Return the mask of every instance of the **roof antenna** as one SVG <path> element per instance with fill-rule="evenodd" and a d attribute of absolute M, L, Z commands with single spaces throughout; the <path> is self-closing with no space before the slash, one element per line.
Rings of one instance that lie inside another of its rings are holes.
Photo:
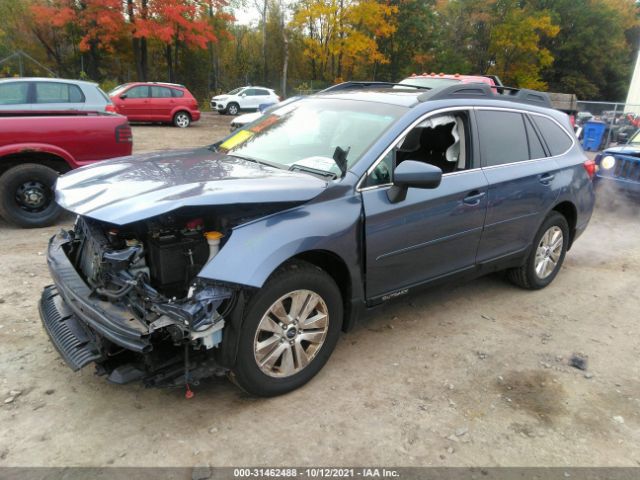
<path fill-rule="evenodd" d="M 350 145 L 345 151 L 339 146 L 337 146 L 334 152 L 332 157 L 338 166 L 341 172 L 341 179 L 346 174 L 347 168 L 347 157 L 351 149 Z"/>

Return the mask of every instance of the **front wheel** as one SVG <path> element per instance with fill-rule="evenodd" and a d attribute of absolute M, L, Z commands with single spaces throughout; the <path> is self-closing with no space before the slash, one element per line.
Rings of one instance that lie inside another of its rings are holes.
<path fill-rule="evenodd" d="M 240 335 L 236 365 L 231 371 L 231 379 L 249 393 L 260 396 L 273 396 L 283 394 L 302 386 L 317 374 L 327 361 L 337 342 L 342 325 L 343 313 L 342 297 L 339 289 L 331 277 L 321 269 L 305 262 L 294 262 L 278 270 L 261 290 L 249 301 Z"/>
<path fill-rule="evenodd" d="M 24 228 L 32 228 L 45 227 L 53 224 L 61 214 L 62 210 L 55 201 L 54 194 L 54 186 L 58 176 L 56 171 L 43 165 L 31 163 L 24 163 L 11 168 L 0 176 L 0 216 L 9 222 Z"/>
<path fill-rule="evenodd" d="M 226 112 L 231 115 L 237 115 L 239 111 L 239 105 L 235 103 L 230 103 L 227 107 Z"/>
<path fill-rule="evenodd" d="M 508 271 L 509 279 L 518 286 L 528 289 L 541 289 L 550 284 L 558 273 L 564 260 L 569 243 L 569 228 L 566 218 L 559 213 L 554 211 L 548 215 L 537 233 L 530 253 L 524 265 Z"/>
<path fill-rule="evenodd" d="M 182 128 L 186 128 L 190 125 L 191 121 L 191 119 L 190 115 L 186 112 L 177 112 L 174 116 L 173 122 L 176 127 Z"/>

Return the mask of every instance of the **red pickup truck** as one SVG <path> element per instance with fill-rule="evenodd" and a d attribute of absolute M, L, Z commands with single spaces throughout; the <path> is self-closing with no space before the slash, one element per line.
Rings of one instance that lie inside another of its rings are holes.
<path fill-rule="evenodd" d="M 0 112 L 0 216 L 10 223 L 27 228 L 48 226 L 55 222 L 62 210 L 55 202 L 54 185 L 58 175 L 93 162 L 115 157 L 130 155 L 132 150 L 132 132 L 126 118 L 117 114 L 74 111 L 70 112 L 24 112 Z"/>

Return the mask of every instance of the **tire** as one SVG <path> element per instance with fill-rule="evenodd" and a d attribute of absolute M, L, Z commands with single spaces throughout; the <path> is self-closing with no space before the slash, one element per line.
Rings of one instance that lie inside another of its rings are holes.
<path fill-rule="evenodd" d="M 179 111 L 174 115 L 173 122 L 174 126 L 178 127 L 179 128 L 186 128 L 190 126 L 191 121 L 191 117 L 188 112 L 183 111 Z"/>
<path fill-rule="evenodd" d="M 231 115 L 236 115 L 239 113 L 240 109 L 238 104 L 234 102 L 233 102 L 228 105 L 227 106 L 226 113 L 227 113 Z"/>
<path fill-rule="evenodd" d="M 54 170 L 41 164 L 25 163 L 11 168 L 0 176 L 0 216 L 14 225 L 25 228 L 36 228 L 49 226 L 55 223 L 62 212 L 61 208 L 55 203 L 54 186 L 59 174 Z"/>
<path fill-rule="evenodd" d="M 562 265 L 568 248 L 570 231 L 566 217 L 554 211 L 549 214 L 536 234 L 531 251 L 528 256 L 526 261 L 522 266 L 508 270 L 508 277 L 513 283 L 523 288 L 534 290 L 543 288 L 550 284 L 558 273 Z M 558 232 L 562 234 L 562 239 L 557 237 Z M 554 244 L 559 246 L 553 249 Z"/>
<path fill-rule="evenodd" d="M 341 330 L 343 318 L 343 305 L 340 291 L 332 278 L 320 268 L 305 262 L 294 262 L 280 268 L 248 302 L 240 335 L 236 362 L 230 373 L 231 379 L 244 390 L 253 395 L 266 397 L 280 395 L 300 387 L 313 378 L 325 364 L 335 347 Z M 311 307 L 304 319 L 287 317 L 283 314 L 290 315 L 294 305 L 294 297 L 300 306 L 299 313 Z M 284 309 L 280 311 L 280 318 L 288 321 L 288 326 L 273 314 L 267 315 L 278 302 Z M 311 327 L 301 327 L 302 321 L 316 319 Z M 263 345 L 261 352 L 258 345 Z"/>

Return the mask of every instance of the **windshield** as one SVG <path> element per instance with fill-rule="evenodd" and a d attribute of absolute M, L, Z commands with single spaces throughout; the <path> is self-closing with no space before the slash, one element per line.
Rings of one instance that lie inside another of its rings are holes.
<path fill-rule="evenodd" d="M 444 78 L 408 78 L 401 81 L 400 84 L 420 86 L 424 87 L 433 88 L 448 85 L 450 85 L 461 82 L 459 80 Z"/>
<path fill-rule="evenodd" d="M 227 93 L 227 95 L 234 95 L 238 93 L 244 89 L 246 87 L 239 87 Z"/>
<path fill-rule="evenodd" d="M 347 169 L 357 162 L 375 140 L 396 120 L 408 109 L 404 107 L 379 103 L 348 100 L 328 99 L 305 99 L 283 106 L 264 116 L 240 130 L 220 144 L 215 146 L 218 150 L 232 155 L 257 161 L 283 168 L 294 166 L 338 174 L 340 170 L 334 159 L 336 155 L 346 152 Z"/>
<path fill-rule="evenodd" d="M 638 130 L 630 139 L 628 143 L 630 144 L 639 145 L 640 145 L 640 130 Z"/>
<path fill-rule="evenodd" d="M 128 84 L 122 84 L 109 91 L 108 94 L 110 96 L 114 96 L 119 94 L 130 85 Z"/>

